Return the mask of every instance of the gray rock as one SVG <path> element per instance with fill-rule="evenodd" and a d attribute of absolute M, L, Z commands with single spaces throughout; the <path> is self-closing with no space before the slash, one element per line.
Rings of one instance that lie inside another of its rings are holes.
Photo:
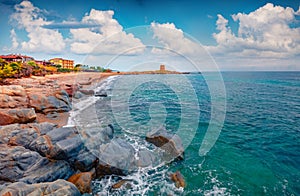
<path fill-rule="evenodd" d="M 155 153 L 145 149 L 143 149 L 139 151 L 138 154 L 137 166 L 140 167 L 144 167 L 157 166 L 159 162 L 158 163 L 159 159 L 158 156 L 159 158 L 159 156 L 155 154 Z"/>
<path fill-rule="evenodd" d="M 153 132 L 148 133 L 146 137 L 146 141 L 147 141 L 162 149 L 166 152 L 166 157 L 165 157 L 167 161 L 171 160 L 175 158 L 183 159 L 183 155 L 184 151 L 183 145 L 181 139 L 178 135 L 168 132 L 164 129 L 160 129 Z"/>
<path fill-rule="evenodd" d="M 0 195 L 11 195 L 15 196 L 30 195 L 39 195 L 64 196 L 66 195 L 79 196 L 81 195 L 79 191 L 74 184 L 71 183 L 64 180 L 57 180 L 53 182 L 34 184 L 26 184 L 22 182 L 19 182 L 13 183 L 9 185 L 0 192 Z"/>
<path fill-rule="evenodd" d="M 96 170 L 97 176 L 101 176 L 105 175 L 116 174 L 118 175 L 127 174 L 135 170 L 136 169 L 135 162 L 136 164 L 135 156 L 135 152 L 133 147 L 128 143 L 126 141 L 119 138 L 113 138 L 110 143 L 105 144 L 101 145 L 100 149 L 98 153 L 99 160 L 99 164 Z"/>
<path fill-rule="evenodd" d="M 52 181 L 60 178 L 65 179 L 72 175 L 74 172 L 70 167 L 68 163 L 64 161 L 50 161 L 36 152 L 31 151 L 20 146 L 9 146 L 5 144 L 0 144 L 0 179 L 10 182 L 21 181 L 28 183 L 35 183 L 39 182 Z"/>
<path fill-rule="evenodd" d="M 0 144 L 5 144 L 18 145 L 23 146 L 27 148 L 28 144 L 29 144 L 36 138 L 41 135 L 45 135 L 45 134 L 53 129 L 56 125 L 51 123 L 43 122 L 45 123 L 38 123 L 18 124 L 13 124 L 4 126 L 0 126 Z"/>
<path fill-rule="evenodd" d="M 35 108 L 36 112 L 40 112 L 45 114 L 49 113 L 60 112 L 67 112 L 71 110 L 71 103 L 68 95 L 66 91 L 63 90 L 55 92 L 53 95 L 49 95 L 51 96 L 46 95 L 37 93 L 31 93 L 28 95 L 29 99 L 29 106 Z"/>

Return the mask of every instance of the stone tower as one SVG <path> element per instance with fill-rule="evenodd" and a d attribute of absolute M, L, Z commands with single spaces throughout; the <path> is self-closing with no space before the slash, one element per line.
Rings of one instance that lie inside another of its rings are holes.
<path fill-rule="evenodd" d="M 165 71 L 166 69 L 165 70 L 165 65 L 160 65 L 160 71 Z"/>

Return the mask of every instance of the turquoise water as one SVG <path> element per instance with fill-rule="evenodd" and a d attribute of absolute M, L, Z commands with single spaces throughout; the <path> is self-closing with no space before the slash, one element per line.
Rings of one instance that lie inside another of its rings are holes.
<path fill-rule="evenodd" d="M 183 140 L 191 139 L 190 144 L 186 146 L 184 160 L 161 165 L 153 169 L 141 169 L 126 178 L 133 179 L 132 187 L 113 191 L 108 187 L 120 178 L 116 176 L 94 182 L 94 194 L 123 195 L 211 195 L 300 195 L 300 72 L 226 72 L 222 74 L 226 90 L 226 115 L 223 127 L 217 141 L 211 150 L 204 156 L 199 156 L 198 152 L 210 121 L 211 100 L 208 87 L 202 75 L 198 74 L 183 75 L 191 83 L 193 91 L 191 96 L 187 91 L 188 85 L 180 80 L 183 76 L 173 75 L 122 76 L 128 81 L 125 85 L 112 86 L 108 88 L 110 98 L 99 100 L 98 117 L 113 123 L 118 135 L 126 139 L 136 148 L 152 148 L 144 139 L 144 134 L 157 124 L 161 123 L 161 118 L 166 128 L 175 132 L 181 129 Z M 169 173 L 177 170 L 181 172 L 185 179 L 187 186 L 183 189 L 176 189 L 169 179 Z M 125 98 L 116 101 L 127 100 L 125 105 L 119 103 L 112 111 L 107 106 L 111 101 L 116 99 L 116 95 Z M 130 120 L 122 117 L 122 113 L 111 115 L 115 111 L 122 111 L 121 107 L 127 107 Z M 179 88 L 175 90 L 162 82 L 167 80 Z M 189 128 L 195 126 L 195 116 L 199 119 L 195 132 Z M 198 105 L 189 102 L 195 94 Z M 139 85 L 133 88 L 129 85 L 136 80 Z M 209 77 L 213 77 L 215 73 L 210 73 Z M 184 122 L 183 128 L 179 126 Z M 146 80 L 154 82 L 142 82 Z M 102 116 L 111 116 L 107 118 Z"/>

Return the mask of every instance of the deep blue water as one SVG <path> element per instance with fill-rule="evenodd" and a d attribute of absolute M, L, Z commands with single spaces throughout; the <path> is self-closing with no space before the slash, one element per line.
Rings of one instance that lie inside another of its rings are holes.
<path fill-rule="evenodd" d="M 96 192 L 114 195 L 134 194 L 155 195 L 212 195 L 216 194 L 225 195 L 300 195 L 300 72 L 222 72 L 226 91 L 226 112 L 224 124 L 217 141 L 211 150 L 204 156 L 199 156 L 198 152 L 210 121 L 212 105 L 208 86 L 201 74 L 179 75 L 143 75 L 123 76 L 122 85 L 110 87 L 112 100 L 123 95 L 128 105 L 128 113 L 124 114 L 129 116 L 131 120 L 120 118 L 112 121 L 122 135 L 137 148 L 149 146 L 144 140 L 143 133 L 137 132 L 142 128 L 147 132 L 147 123 L 160 123 L 163 116 L 165 127 L 174 132 L 179 130 L 182 123 L 184 123 L 182 137 L 183 141 L 192 135 L 191 143 L 185 147 L 185 160 L 171 163 L 153 170 L 142 170 L 128 177 L 136 180 L 136 185 L 129 189 L 112 192 L 103 191 L 113 179 L 106 179 L 94 183 Z M 178 169 L 185 178 L 187 185 L 184 190 L 177 190 L 168 178 L 169 172 L 177 171 Z M 187 89 L 191 87 L 181 80 L 183 76 L 191 84 L 194 94 L 189 94 Z M 195 126 L 195 115 L 198 119 L 195 135 L 190 128 Z M 179 88 L 172 88 L 164 83 L 166 80 Z M 205 78 L 213 78 L 215 73 L 208 73 Z M 118 112 L 118 107 L 125 107 L 121 104 L 113 110 Z M 196 106 L 193 98 L 195 94 L 197 101 Z M 132 88 L 131 83 L 140 84 Z M 126 133 L 124 133 L 124 129 L 128 129 Z"/>

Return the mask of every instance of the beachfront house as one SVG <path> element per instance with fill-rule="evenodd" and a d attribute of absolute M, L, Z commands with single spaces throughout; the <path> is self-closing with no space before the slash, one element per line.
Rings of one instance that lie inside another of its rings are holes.
<path fill-rule="evenodd" d="M 34 58 L 29 56 L 18 54 L 10 54 L 8 55 L 0 55 L 0 58 L 8 62 L 17 62 L 26 63 L 30 61 L 34 61 Z"/>
<path fill-rule="evenodd" d="M 50 59 L 49 62 L 54 65 L 59 65 L 63 68 L 69 69 L 73 69 L 74 67 L 74 60 L 70 60 L 61 58 L 52 58 L 54 59 Z"/>

